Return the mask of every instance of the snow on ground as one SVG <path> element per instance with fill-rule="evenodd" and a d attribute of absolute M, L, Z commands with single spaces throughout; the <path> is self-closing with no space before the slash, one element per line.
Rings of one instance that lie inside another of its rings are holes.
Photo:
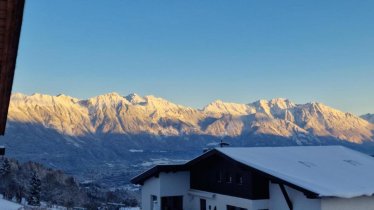
<path fill-rule="evenodd" d="M 189 161 L 187 160 L 171 159 L 165 158 L 161 158 L 155 159 L 157 158 L 152 158 L 148 161 L 143 161 L 143 163 L 139 164 L 139 166 L 144 167 L 148 167 L 156 165 L 161 165 L 172 164 L 185 163 Z M 138 165 L 133 165 L 136 166 Z"/>
<path fill-rule="evenodd" d="M 114 191 L 120 189 L 122 190 L 135 192 L 140 190 L 140 185 L 128 184 L 126 184 L 126 185 L 114 187 L 110 188 L 111 191 Z"/>
<path fill-rule="evenodd" d="M 23 206 L 20 205 L 16 203 L 2 199 L 0 199 L 0 209 L 3 210 L 20 210 L 24 209 Z"/>
<path fill-rule="evenodd" d="M 124 207 L 120 208 L 120 210 L 140 210 L 140 208 L 138 207 Z"/>
<path fill-rule="evenodd" d="M 150 161 L 146 161 L 141 164 L 141 166 L 145 167 L 149 167 L 153 165 L 159 165 L 170 164 L 171 161 L 169 159 L 165 158 L 160 158 L 162 159 L 151 159 Z"/>
<path fill-rule="evenodd" d="M 140 153 L 144 152 L 144 150 L 130 149 L 129 148 L 129 152 L 136 153 Z"/>
<path fill-rule="evenodd" d="M 3 199 L 3 195 L 0 194 L 0 210 L 24 210 L 26 206 L 26 209 L 30 209 L 30 208 L 27 204 L 26 200 L 23 197 L 21 204 L 10 201 Z M 47 207 L 47 203 L 43 202 L 41 202 L 41 206 L 39 207 L 32 207 L 32 209 L 54 210 L 67 210 L 67 208 L 65 207 L 54 205 L 51 207 Z"/>

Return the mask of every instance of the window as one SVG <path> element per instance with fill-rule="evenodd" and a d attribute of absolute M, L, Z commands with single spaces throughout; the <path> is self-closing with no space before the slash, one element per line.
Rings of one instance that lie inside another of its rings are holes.
<path fill-rule="evenodd" d="M 155 210 L 159 208 L 157 207 L 158 205 L 157 196 L 153 195 L 151 195 L 151 210 Z"/>
<path fill-rule="evenodd" d="M 161 197 L 161 210 L 183 210 L 183 196 L 167 196 L 165 197 Z"/>
<path fill-rule="evenodd" d="M 236 184 L 241 185 L 243 184 L 243 176 L 240 174 L 236 174 L 236 176 L 235 180 Z"/>
<path fill-rule="evenodd" d="M 225 174 L 225 179 L 226 183 L 232 183 L 232 176 L 228 173 Z"/>
<path fill-rule="evenodd" d="M 223 174 L 221 170 L 219 170 L 216 175 L 217 181 L 218 183 L 222 183 L 223 179 Z"/>
<path fill-rule="evenodd" d="M 200 199 L 200 210 L 206 210 L 206 200 L 204 199 Z"/>
<path fill-rule="evenodd" d="M 235 206 L 227 205 L 227 210 L 248 210 L 245 208 L 237 207 Z"/>

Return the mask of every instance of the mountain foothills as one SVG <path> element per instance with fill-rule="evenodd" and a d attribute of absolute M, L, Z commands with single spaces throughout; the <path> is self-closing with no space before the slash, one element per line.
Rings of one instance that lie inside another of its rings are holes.
<path fill-rule="evenodd" d="M 65 174 L 59 170 L 54 170 L 44 167 L 40 164 L 28 161 L 22 164 L 13 159 L 4 158 L 6 159 L 0 159 L 0 194 L 2 194 L 5 199 L 15 201 L 19 203 L 25 203 L 21 200 L 28 199 L 32 194 L 35 199 L 35 193 L 39 195 L 37 200 L 44 202 L 50 207 L 53 205 L 58 205 L 67 207 L 72 209 L 75 206 L 83 206 L 89 209 L 98 209 L 98 207 L 105 207 L 106 203 L 122 203 L 127 206 L 132 206 L 137 205 L 136 196 L 130 193 L 117 190 L 115 191 L 104 189 L 94 185 L 85 183 L 86 184 L 79 185 L 73 177 Z M 34 177 L 39 180 L 39 190 L 36 192 L 32 190 L 32 182 Z M 0 205 L 1 209 L 5 208 Z"/>
<path fill-rule="evenodd" d="M 286 99 L 261 100 L 247 104 L 228 103 L 218 100 L 209 104 L 202 109 L 195 109 L 175 104 L 164 99 L 153 96 L 146 96 L 142 97 L 136 94 L 122 96 L 116 93 L 111 93 L 83 100 L 63 95 L 52 96 L 39 94 L 27 95 L 16 93 L 11 98 L 5 142 L 10 155 L 19 159 L 39 161 L 44 163 L 51 167 L 62 168 L 73 173 L 79 173 L 83 170 L 94 170 L 97 166 L 119 168 L 135 167 L 137 163 L 147 165 L 145 161 L 159 158 L 188 159 L 202 151 L 206 144 L 219 141 L 223 139 L 235 146 L 314 145 L 333 144 L 339 143 L 368 152 L 373 152 L 374 130 L 373 117 L 365 116 L 361 118 L 352 114 L 343 112 L 319 103 L 296 104 Z"/>

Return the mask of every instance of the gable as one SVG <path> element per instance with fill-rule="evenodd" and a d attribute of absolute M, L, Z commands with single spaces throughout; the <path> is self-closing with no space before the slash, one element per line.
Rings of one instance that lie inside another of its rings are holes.
<path fill-rule="evenodd" d="M 269 180 L 261 174 L 239 163 L 217 153 L 215 153 L 189 166 L 190 174 L 190 187 L 193 189 L 216 193 L 255 200 L 258 199 L 269 199 Z"/>

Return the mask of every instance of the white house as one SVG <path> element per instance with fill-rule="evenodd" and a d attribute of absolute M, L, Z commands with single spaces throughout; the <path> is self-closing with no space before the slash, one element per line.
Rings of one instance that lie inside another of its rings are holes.
<path fill-rule="evenodd" d="M 299 146 L 297 147 L 283 147 L 219 148 L 211 150 L 184 164 L 178 165 L 158 165 L 133 178 L 133 183 L 142 185 L 142 210 L 149 210 L 374 210 L 374 157 L 340 146 Z"/>

